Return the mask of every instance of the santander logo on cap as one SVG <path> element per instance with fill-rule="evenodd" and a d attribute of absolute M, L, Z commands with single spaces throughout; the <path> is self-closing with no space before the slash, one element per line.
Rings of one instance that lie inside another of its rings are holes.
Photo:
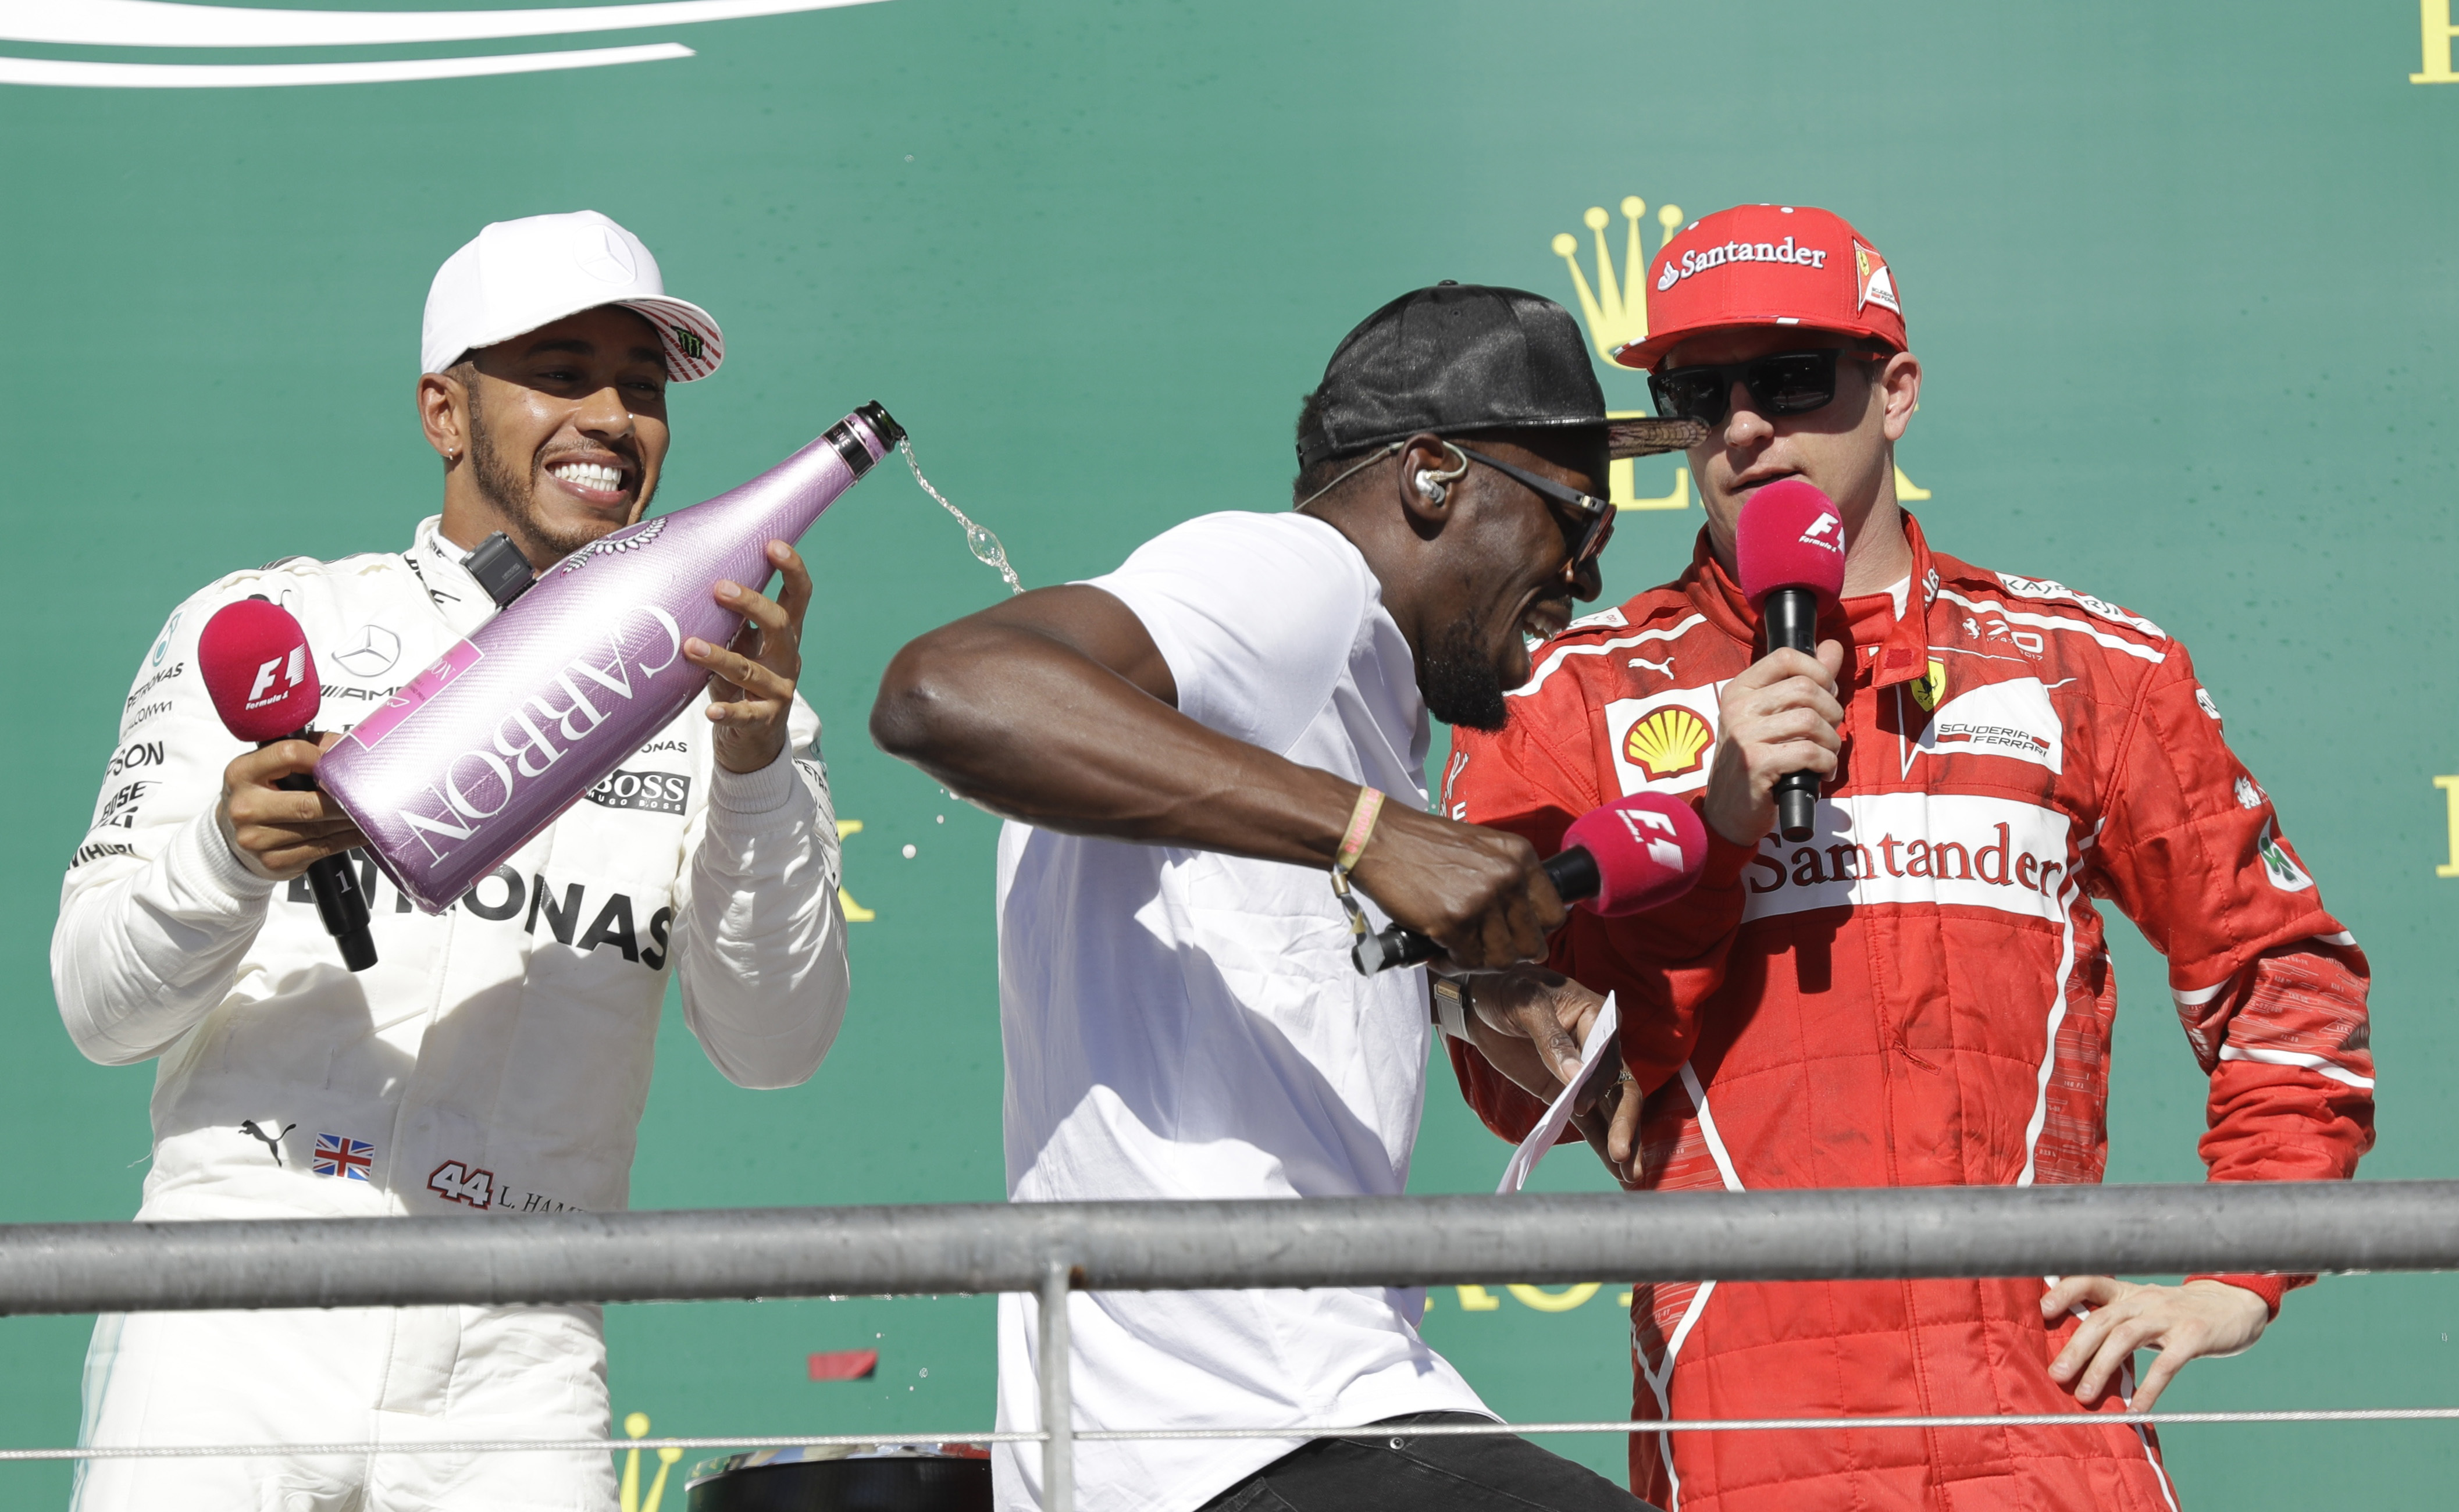
<path fill-rule="evenodd" d="M 1614 361 L 1627 368 L 1654 368 L 1674 346 L 1691 335 L 1723 327 L 1791 326 L 1871 339 L 1899 350 L 1906 346 L 1904 320 L 1894 276 L 1884 258 L 1846 221 L 1830 212 L 1808 206 L 1747 205 L 1722 211 L 1696 221 L 1670 240 L 1656 256 L 1647 286 L 1647 336 L 1614 349 Z"/>

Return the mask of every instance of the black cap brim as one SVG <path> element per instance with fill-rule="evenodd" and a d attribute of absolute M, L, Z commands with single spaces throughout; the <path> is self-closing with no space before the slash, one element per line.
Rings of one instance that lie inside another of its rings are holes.
<path fill-rule="evenodd" d="M 1710 428 L 1696 420 L 1647 417 L 1613 419 L 1607 424 L 1608 456 L 1615 460 L 1688 450 L 1706 441 Z"/>

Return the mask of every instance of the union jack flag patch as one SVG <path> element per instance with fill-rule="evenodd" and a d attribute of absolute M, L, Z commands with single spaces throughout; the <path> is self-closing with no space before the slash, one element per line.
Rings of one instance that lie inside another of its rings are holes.
<path fill-rule="evenodd" d="M 311 1156 L 311 1169 L 314 1174 L 365 1182 L 369 1180 L 367 1170 L 372 1164 L 374 1146 L 371 1143 L 335 1134 L 319 1133 Z"/>

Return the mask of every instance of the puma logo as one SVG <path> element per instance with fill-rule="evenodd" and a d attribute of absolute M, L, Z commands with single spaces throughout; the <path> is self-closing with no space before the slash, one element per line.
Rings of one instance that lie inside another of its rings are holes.
<path fill-rule="evenodd" d="M 278 1167 L 283 1166 L 280 1144 L 280 1140 L 297 1126 L 295 1123 L 286 1124 L 276 1134 L 267 1135 L 254 1120 L 246 1120 L 240 1125 L 239 1131 L 266 1144 L 276 1162 Z"/>
<path fill-rule="evenodd" d="M 1643 658 L 1634 657 L 1629 659 L 1629 664 L 1633 667 L 1647 667 L 1669 679 L 1672 677 L 1673 658 L 1670 656 L 1661 662 L 1655 662 Z"/>

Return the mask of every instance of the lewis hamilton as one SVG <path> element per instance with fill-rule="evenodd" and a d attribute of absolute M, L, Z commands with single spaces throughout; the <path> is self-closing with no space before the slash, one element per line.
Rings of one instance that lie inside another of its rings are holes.
<path fill-rule="evenodd" d="M 664 388 L 716 370 L 723 336 L 700 307 L 667 296 L 648 249 L 612 220 L 584 211 L 490 224 L 438 271 L 426 304 L 417 409 L 444 472 L 443 505 L 401 551 L 285 561 L 222 578 L 178 607 L 137 673 L 89 833 L 68 868 L 51 960 L 61 1014 L 80 1051 L 102 1064 L 158 1063 L 141 1221 L 452 1214 L 478 1222 L 622 1208 L 668 976 L 680 977 L 685 1020 L 719 1071 L 743 1087 L 789 1087 L 811 1077 L 838 1031 L 849 991 L 834 827 L 810 710 L 793 691 L 809 578 L 788 544 L 771 542 L 779 597 L 727 582 L 714 591 L 747 625 L 731 647 L 685 642 L 710 689 L 597 789 L 439 916 L 419 913 L 359 855 L 380 961 L 353 976 L 321 925 L 303 874 L 310 861 L 365 844 L 329 798 L 273 786 L 314 766 L 318 746 L 300 739 L 251 749 L 221 728 L 196 667 L 199 630 L 223 603 L 263 597 L 304 624 L 325 683 L 319 729 L 344 731 L 498 608 L 465 560 L 497 531 L 516 549 L 515 581 L 642 514 L 669 445 Z M 128 1445 L 604 1438 L 610 1418 L 598 1308 L 524 1306 L 144 1314 L 100 1318 L 85 1370 L 85 1444 Z M 607 1455 L 422 1453 L 89 1461 L 75 1494 L 81 1510 L 606 1512 L 617 1501 Z"/>

